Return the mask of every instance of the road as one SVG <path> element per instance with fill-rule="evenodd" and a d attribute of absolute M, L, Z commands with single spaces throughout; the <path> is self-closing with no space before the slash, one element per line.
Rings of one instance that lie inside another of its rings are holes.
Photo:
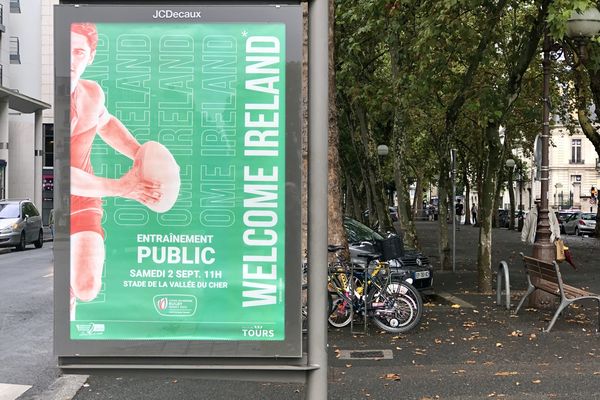
<path fill-rule="evenodd" d="M 59 375 L 55 359 L 52 354 L 53 314 L 53 273 L 52 246 L 51 242 L 45 244 L 41 250 L 29 245 L 24 252 L 2 249 L 0 256 L 0 341 L 1 345 L 0 356 L 0 384 L 4 384 L 33 386 L 28 394 L 34 395 L 49 386 Z"/>

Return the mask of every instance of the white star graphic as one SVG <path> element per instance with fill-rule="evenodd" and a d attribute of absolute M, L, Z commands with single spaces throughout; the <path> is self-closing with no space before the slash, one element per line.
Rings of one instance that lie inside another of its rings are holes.
<path fill-rule="evenodd" d="M 244 29 L 241 33 L 241 34 L 243 37 L 247 37 L 248 36 L 248 32 L 245 30 Z"/>

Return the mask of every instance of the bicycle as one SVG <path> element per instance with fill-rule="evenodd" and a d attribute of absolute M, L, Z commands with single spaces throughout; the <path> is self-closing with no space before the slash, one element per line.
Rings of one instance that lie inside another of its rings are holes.
<path fill-rule="evenodd" d="M 328 296 L 330 303 L 328 321 L 330 325 L 339 328 L 346 326 L 352 321 L 355 313 L 361 314 L 364 318 L 371 317 L 377 326 L 384 330 L 394 333 L 400 333 L 407 332 L 415 328 L 420 322 L 423 311 L 422 299 L 419 293 L 405 277 L 392 273 L 388 263 L 380 260 L 375 256 L 361 256 L 366 258 L 366 263 L 364 267 L 349 264 L 340 256 L 339 252 L 343 246 L 329 246 L 328 251 L 336 253 L 337 261 L 329 266 L 328 283 Z"/>

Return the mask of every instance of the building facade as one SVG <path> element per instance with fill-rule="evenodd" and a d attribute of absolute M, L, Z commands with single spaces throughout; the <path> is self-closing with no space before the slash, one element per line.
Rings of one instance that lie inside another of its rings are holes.
<path fill-rule="evenodd" d="M 42 176 L 43 154 L 42 125 L 42 110 L 50 108 L 49 104 L 41 101 L 41 0 L 0 0 L 0 198 L 30 198 L 40 207 L 42 200 Z"/>

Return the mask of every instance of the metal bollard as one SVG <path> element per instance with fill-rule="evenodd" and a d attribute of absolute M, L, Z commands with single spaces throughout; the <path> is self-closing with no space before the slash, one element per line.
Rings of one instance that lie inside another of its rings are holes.
<path fill-rule="evenodd" d="M 511 306 L 510 301 L 510 285 L 508 265 L 505 261 L 501 261 L 498 268 L 497 279 L 497 305 L 502 305 L 501 297 L 502 291 L 502 281 L 504 278 L 505 286 L 505 293 L 506 309 L 509 310 Z"/>

